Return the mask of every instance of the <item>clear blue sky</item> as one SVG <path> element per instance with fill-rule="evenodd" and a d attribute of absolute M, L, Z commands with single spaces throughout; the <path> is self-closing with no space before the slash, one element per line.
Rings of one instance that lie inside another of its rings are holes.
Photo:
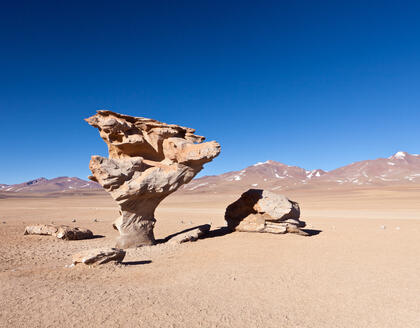
<path fill-rule="evenodd" d="M 0 88 L 1 156 L 0 183 L 16 183 L 42 176 L 49 178 L 64 175 L 87 178 L 90 155 L 106 155 L 106 148 L 97 131 L 82 120 L 99 109 L 107 109 L 196 128 L 198 133 L 221 143 L 223 153 L 204 169 L 202 174 L 218 174 L 270 159 L 310 169 L 319 168 L 329 170 L 358 160 L 388 156 L 399 150 L 420 154 L 420 1 L 212 1 L 29 1 L 3 1 L 0 12 Z"/>

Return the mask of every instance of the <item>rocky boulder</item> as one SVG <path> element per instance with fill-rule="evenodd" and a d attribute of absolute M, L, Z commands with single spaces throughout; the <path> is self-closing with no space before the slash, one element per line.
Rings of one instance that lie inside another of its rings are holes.
<path fill-rule="evenodd" d="M 103 248 L 101 249 L 94 249 L 83 251 L 73 255 L 72 260 L 74 265 L 79 263 L 83 263 L 87 265 L 98 265 L 107 263 L 111 261 L 114 261 L 118 263 L 123 261 L 126 254 L 125 250 L 113 248 Z"/>
<path fill-rule="evenodd" d="M 290 200 L 285 196 L 280 194 L 276 194 L 269 191 L 257 189 L 251 189 L 242 194 L 238 200 L 228 206 L 225 213 L 225 219 L 228 225 L 228 228 L 234 231 L 253 232 L 263 232 L 279 234 L 290 232 L 306 235 L 306 233 L 299 228 L 306 226 L 304 222 L 299 220 L 300 214 L 300 209 L 298 203 Z"/>
<path fill-rule="evenodd" d="M 153 231 L 155 220 L 154 214 L 156 208 L 163 199 L 183 185 L 191 181 L 202 168 L 205 163 L 209 162 L 220 153 L 220 145 L 215 141 L 203 143 L 204 137 L 195 135 L 195 130 L 177 125 L 163 123 L 152 119 L 130 116 L 102 110 L 86 120 L 89 124 L 98 129 L 101 137 L 108 144 L 109 158 L 98 156 L 92 156 L 89 167 L 92 173 L 90 179 L 99 183 L 107 190 L 120 207 L 120 216 L 113 224 L 120 234 L 117 240 L 116 248 L 127 248 L 155 244 L 155 239 Z"/>
<path fill-rule="evenodd" d="M 36 225 L 30 225 L 25 228 L 24 235 L 51 235 L 56 237 L 60 239 L 69 240 L 75 240 L 88 239 L 93 238 L 93 234 L 90 230 L 77 227 L 72 227 L 64 225 L 46 225 L 38 224 Z"/>

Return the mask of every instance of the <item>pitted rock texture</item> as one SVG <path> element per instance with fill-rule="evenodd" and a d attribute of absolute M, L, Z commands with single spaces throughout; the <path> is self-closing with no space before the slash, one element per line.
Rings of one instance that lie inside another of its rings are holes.
<path fill-rule="evenodd" d="M 24 235 L 51 235 L 56 237 L 60 239 L 69 240 L 75 240 L 88 239 L 93 238 L 93 234 L 90 230 L 77 227 L 72 227 L 64 225 L 46 225 L 38 224 L 36 225 L 30 225 L 25 228 Z"/>
<path fill-rule="evenodd" d="M 92 156 L 89 166 L 92 174 L 89 178 L 103 186 L 120 206 L 120 217 L 114 222 L 114 226 L 120 233 L 116 247 L 121 248 L 127 248 L 154 244 L 155 240 L 153 232 L 155 221 L 154 213 L 156 208 L 163 199 L 183 185 L 191 181 L 202 168 L 205 163 L 209 162 L 220 153 L 220 145 L 215 141 L 203 143 L 204 137 L 193 134 L 196 130 L 176 125 L 163 123 L 152 119 L 124 115 L 102 110 L 95 115 L 85 120 L 91 125 L 98 129 L 103 140 L 108 144 L 109 158 L 98 156 Z"/>
<path fill-rule="evenodd" d="M 79 263 L 83 263 L 87 265 L 98 265 L 107 263 L 111 261 L 114 261 L 118 263 L 122 262 L 126 254 L 124 250 L 113 248 L 105 248 L 101 249 L 94 249 L 83 251 L 79 253 L 73 255 L 72 260 L 74 266 Z"/>
<path fill-rule="evenodd" d="M 263 232 L 279 234 L 290 232 L 305 235 L 307 234 L 299 228 L 305 227 L 305 222 L 299 220 L 300 214 L 300 209 L 298 203 L 290 200 L 286 196 L 259 189 L 251 189 L 242 194 L 238 200 L 228 206 L 225 213 L 225 220 L 227 221 L 228 227 L 232 230 L 247 232 Z"/>

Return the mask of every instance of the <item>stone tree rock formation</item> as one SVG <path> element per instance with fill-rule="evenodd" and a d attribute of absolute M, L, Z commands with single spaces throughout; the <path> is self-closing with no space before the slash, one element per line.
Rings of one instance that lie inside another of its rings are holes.
<path fill-rule="evenodd" d="M 97 114 L 85 120 L 92 126 L 98 128 L 101 137 L 108 144 L 109 158 L 98 156 L 92 156 L 89 167 L 93 175 L 89 177 L 103 186 L 120 206 L 120 217 L 114 222 L 114 226 L 120 233 L 116 247 L 125 248 L 154 244 L 155 240 L 153 230 L 155 222 L 154 212 L 159 203 L 166 197 L 177 190 L 180 186 L 189 182 L 202 169 L 204 164 L 210 161 L 220 153 L 220 146 L 216 141 L 202 143 L 205 138 L 194 134 L 195 130 L 177 125 L 164 123 L 151 119 L 124 115 L 100 109 Z"/>
<path fill-rule="evenodd" d="M 225 214 L 225 220 L 227 221 L 228 227 L 232 230 L 247 232 L 263 232 L 281 234 L 289 232 L 296 233 L 303 235 L 308 234 L 300 229 L 305 226 L 305 222 L 299 220 L 300 214 L 300 209 L 298 203 L 290 200 L 286 196 L 259 189 L 249 189 L 247 192 L 243 193 L 239 199 L 227 207 Z"/>

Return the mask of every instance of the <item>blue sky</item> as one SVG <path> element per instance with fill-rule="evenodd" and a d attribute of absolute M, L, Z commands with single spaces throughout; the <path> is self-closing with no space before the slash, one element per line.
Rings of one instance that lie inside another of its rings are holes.
<path fill-rule="evenodd" d="M 420 154 L 420 1 L 132 1 L 36 2 L 3 2 L 0 14 L 0 100 L 2 153 L 1 158 L 0 183 L 17 183 L 38 177 L 75 176 L 87 178 L 90 155 L 106 155 L 106 148 L 97 131 L 82 120 L 100 108 L 197 128 L 197 133 L 222 143 L 222 154 L 206 167 L 201 174 L 218 174 L 270 159 L 310 169 L 319 168 L 329 170 L 359 160 L 388 156 L 399 150 Z"/>

